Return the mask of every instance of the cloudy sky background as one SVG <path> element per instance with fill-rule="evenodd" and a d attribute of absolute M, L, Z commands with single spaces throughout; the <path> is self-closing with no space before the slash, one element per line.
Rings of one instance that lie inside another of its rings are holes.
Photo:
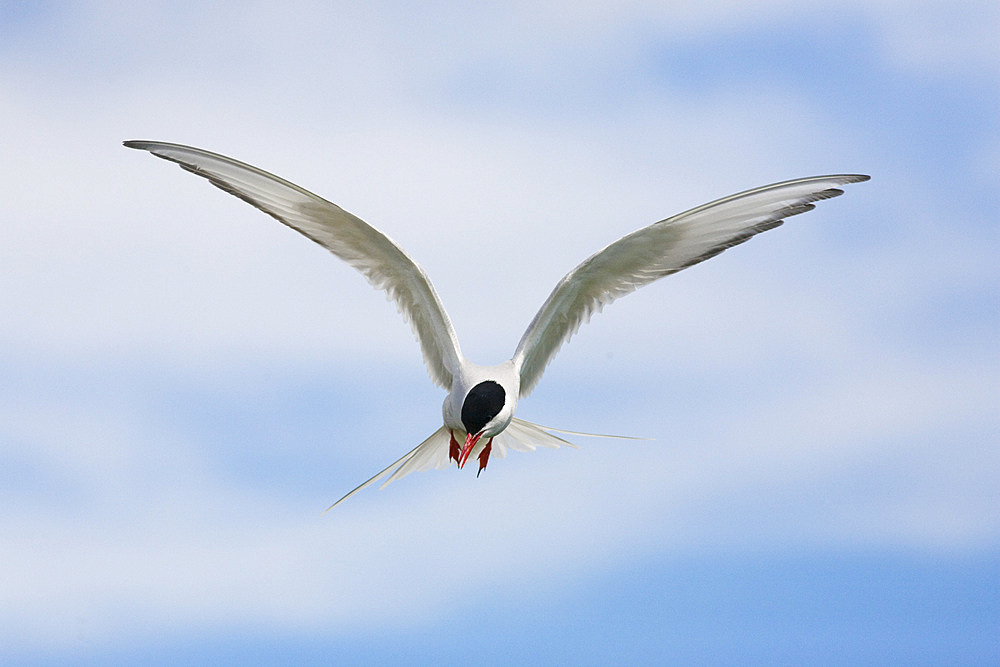
<path fill-rule="evenodd" d="M 0 459 L 0 662 L 381 660 L 598 663 L 642 660 L 987 663 L 1000 657 L 1000 422 L 1000 271 L 997 267 L 1000 154 L 1000 10 L 994 2 L 844 2 L 532 3 L 0 3 Z M 505 360 L 555 282 L 582 259 L 625 233 L 711 199 L 783 179 L 855 171 L 874 177 L 774 232 L 617 302 L 587 325 L 559 355 L 518 416 L 565 429 L 647 436 L 652 441 L 581 440 L 582 449 L 513 454 L 481 475 L 436 470 L 360 495 L 322 517 L 321 509 L 435 431 L 444 394 L 429 382 L 408 326 L 358 274 L 258 211 L 160 160 L 120 147 L 123 139 L 168 140 L 203 147 L 258 165 L 333 200 L 392 236 L 428 271 L 454 321 L 467 356 L 483 364 Z"/>

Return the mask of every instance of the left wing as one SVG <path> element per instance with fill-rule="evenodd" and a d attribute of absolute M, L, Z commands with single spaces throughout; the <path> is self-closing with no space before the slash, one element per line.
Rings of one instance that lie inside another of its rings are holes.
<path fill-rule="evenodd" d="M 515 368 L 520 374 L 520 398 L 528 395 L 557 351 L 595 313 L 611 302 L 649 283 L 710 258 L 762 232 L 778 226 L 787 218 L 813 209 L 816 201 L 834 197 L 843 193 L 838 186 L 869 180 L 866 175 L 832 175 L 793 180 L 758 188 L 717 200 L 656 223 L 625 236 L 587 259 L 563 278 L 550 295 L 527 328 L 512 358 Z"/>

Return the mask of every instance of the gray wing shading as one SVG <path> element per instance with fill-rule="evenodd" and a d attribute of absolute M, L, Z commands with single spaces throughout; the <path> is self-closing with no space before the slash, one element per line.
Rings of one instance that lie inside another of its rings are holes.
<path fill-rule="evenodd" d="M 187 171 L 207 179 L 217 187 L 247 202 L 319 244 L 363 274 L 371 285 L 386 292 L 412 327 L 418 339 L 429 374 L 435 383 L 450 390 L 453 376 L 460 368 L 461 352 L 452 324 L 426 274 L 403 250 L 384 234 L 338 206 L 302 188 L 269 173 L 230 158 L 199 149 L 175 144 L 145 141 L 128 141 L 123 144 L 131 148 L 146 150 L 158 157 L 175 162 Z"/>
<path fill-rule="evenodd" d="M 720 199 L 666 219 L 627 235 L 590 257 L 565 276 L 555 288 L 529 325 L 513 355 L 514 367 L 520 371 L 520 397 L 529 394 L 556 353 L 591 316 L 615 300 L 649 283 L 710 258 L 763 232 L 778 226 L 787 218 L 813 209 L 816 201 L 835 197 L 843 193 L 839 186 L 869 180 L 866 175 L 830 175 L 792 180 L 751 190 Z"/>

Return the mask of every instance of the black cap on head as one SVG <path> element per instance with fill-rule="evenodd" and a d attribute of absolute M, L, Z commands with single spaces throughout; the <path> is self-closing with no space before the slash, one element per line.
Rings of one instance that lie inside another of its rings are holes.
<path fill-rule="evenodd" d="M 461 418 L 466 430 L 469 434 L 479 433 L 502 409 L 505 403 L 505 391 L 501 385 L 493 381 L 484 381 L 472 388 L 466 397 L 462 407 Z"/>

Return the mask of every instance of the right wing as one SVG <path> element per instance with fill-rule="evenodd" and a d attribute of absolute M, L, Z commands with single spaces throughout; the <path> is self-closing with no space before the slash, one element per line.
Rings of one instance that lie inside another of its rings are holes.
<path fill-rule="evenodd" d="M 462 356 L 453 326 L 426 274 L 399 246 L 382 233 L 338 206 L 300 187 L 262 170 L 227 157 L 196 148 L 175 144 L 145 141 L 126 141 L 125 147 L 146 150 L 158 157 L 175 162 L 188 171 L 205 178 L 221 189 L 242 199 L 319 244 L 362 273 L 372 286 L 387 293 L 414 330 L 420 344 L 424 360 L 433 382 L 450 390 L 453 377 L 459 370 Z"/>

